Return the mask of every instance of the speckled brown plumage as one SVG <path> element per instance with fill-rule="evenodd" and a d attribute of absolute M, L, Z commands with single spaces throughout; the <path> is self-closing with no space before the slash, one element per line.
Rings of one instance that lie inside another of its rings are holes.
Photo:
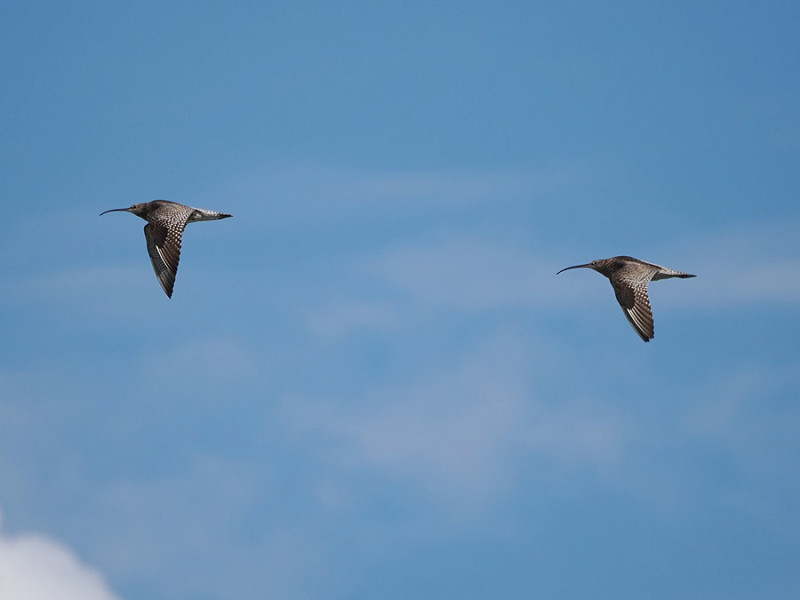
<path fill-rule="evenodd" d="M 183 231 L 188 223 L 198 221 L 224 219 L 232 215 L 209 210 L 195 208 L 164 200 L 155 200 L 151 202 L 136 204 L 128 208 L 106 210 L 100 215 L 117 211 L 129 212 L 145 219 L 148 223 L 144 228 L 148 252 L 157 278 L 167 296 L 171 298 L 180 258 Z"/>
<path fill-rule="evenodd" d="M 599 259 L 586 264 L 563 268 L 559 273 L 569 269 L 582 268 L 590 268 L 609 278 L 617 299 L 628 321 L 640 337 L 646 342 L 654 338 L 654 327 L 653 316 L 648 293 L 648 286 L 650 281 L 674 277 L 685 278 L 695 277 L 695 275 L 678 271 L 627 256 L 618 256 L 607 259 Z"/>

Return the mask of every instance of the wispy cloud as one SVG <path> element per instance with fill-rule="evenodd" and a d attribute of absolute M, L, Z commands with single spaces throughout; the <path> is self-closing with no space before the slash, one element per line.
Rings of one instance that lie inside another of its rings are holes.
<path fill-rule="evenodd" d="M 432 233 L 417 241 L 390 241 L 366 255 L 360 254 L 345 258 L 338 266 L 337 278 L 317 281 L 320 288 L 312 305 L 304 308 L 302 316 L 309 330 L 318 334 L 343 336 L 353 330 L 392 331 L 410 327 L 428 327 L 430 320 L 445 314 L 449 316 L 469 314 L 496 315 L 511 311 L 549 311 L 567 302 L 568 291 L 558 287 L 562 282 L 555 277 L 557 261 L 518 239 L 500 239 L 492 235 L 481 235 L 468 231 L 458 233 L 448 229 Z"/>
<path fill-rule="evenodd" d="M 402 292 L 409 300 L 443 308 L 470 310 L 504 309 L 553 303 L 553 263 L 544 257 L 538 256 L 528 247 L 513 241 L 500 241 L 489 237 L 470 234 L 457 235 L 446 233 L 413 245 L 402 244 L 387 251 L 373 266 L 375 276 L 382 278 L 389 285 Z"/>
<path fill-rule="evenodd" d="M 353 330 L 364 329 L 372 331 L 385 331 L 395 329 L 401 325 L 403 321 L 400 308 L 395 303 L 361 300 L 333 300 L 320 307 L 316 307 L 309 310 L 306 319 L 308 329 L 316 335 L 331 337 L 340 337 Z"/>
<path fill-rule="evenodd" d="M 797 235 L 800 222 L 791 220 L 777 221 L 766 220 L 707 230 L 702 236 L 685 240 L 681 246 L 671 249 L 679 262 L 674 268 L 685 269 L 698 275 L 692 294 L 679 294 L 674 290 L 664 291 L 670 301 L 678 305 L 690 304 L 696 307 L 756 305 L 760 304 L 781 305 L 792 305 L 800 303 L 800 241 Z"/>
<path fill-rule="evenodd" d="M 472 514 L 485 509 L 514 490 L 519 461 L 549 465 L 546 469 L 566 467 L 585 468 L 601 474 L 620 460 L 635 434 L 629 422 L 613 411 L 600 412 L 589 410 L 579 401 L 555 405 L 538 393 L 527 366 L 529 349 L 513 336 L 502 336 L 461 358 L 457 363 L 430 370 L 426 378 L 401 385 L 367 390 L 358 398 L 287 399 L 287 418 L 300 434 L 329 440 L 321 460 L 332 461 L 337 469 L 367 471 L 405 485 L 448 507 L 447 513 Z"/>
<path fill-rule="evenodd" d="M 527 208 L 533 200 L 556 190 L 572 189 L 598 177 L 600 171 L 596 164 L 576 164 L 522 167 L 514 169 L 479 170 L 363 170 L 321 165 L 272 165 L 250 173 L 242 174 L 225 183 L 224 196 L 243 198 L 249 210 L 267 222 L 282 226 L 323 221 L 336 226 L 346 219 L 349 223 L 375 219 L 381 215 L 395 219 L 427 218 L 482 208 L 493 211 L 508 210 L 515 205 Z M 223 195 L 221 190 L 210 195 Z M 570 203 L 570 199 L 562 199 L 562 203 Z"/>
<path fill-rule="evenodd" d="M 72 265 L 45 272 L 24 273 L 22 277 L 13 282 L 14 301 L 21 304 L 32 303 L 42 306 L 49 306 L 53 310 L 67 310 L 84 314 L 90 314 L 94 317 L 128 315 L 137 319 L 136 311 L 132 310 L 135 305 L 135 301 L 150 274 L 145 268 L 146 256 L 141 265 L 127 264 L 107 266 Z M 115 302 L 111 303 L 102 301 L 114 298 Z M 58 298 L 58 303 L 53 302 L 53 298 Z M 117 291 L 109 293 L 115 287 Z"/>
<path fill-rule="evenodd" d="M 738 475 L 725 490 L 721 501 L 746 510 L 778 530 L 800 531 L 800 521 L 795 507 L 799 492 L 795 484 L 796 458 L 800 449 L 796 434 L 800 416 L 800 410 L 794 401 L 794 392 L 800 384 L 800 364 L 796 361 L 790 361 L 783 366 L 758 364 L 747 364 L 732 372 L 711 377 L 691 394 L 696 400 L 683 417 L 680 423 L 694 440 L 725 460 Z"/>

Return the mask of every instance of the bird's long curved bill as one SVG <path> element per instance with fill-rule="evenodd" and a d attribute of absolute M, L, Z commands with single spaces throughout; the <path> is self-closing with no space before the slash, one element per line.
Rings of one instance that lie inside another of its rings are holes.
<path fill-rule="evenodd" d="M 117 209 L 110 209 L 100 213 L 100 216 L 110 212 L 118 212 L 116 211 L 125 212 L 129 212 L 129 208 L 121 208 Z"/>
<path fill-rule="evenodd" d="M 590 264 L 580 264 L 582 265 L 577 265 L 564 268 L 557 272 L 557 274 L 559 274 L 564 271 L 573 269 L 582 268 L 590 268 Z"/>

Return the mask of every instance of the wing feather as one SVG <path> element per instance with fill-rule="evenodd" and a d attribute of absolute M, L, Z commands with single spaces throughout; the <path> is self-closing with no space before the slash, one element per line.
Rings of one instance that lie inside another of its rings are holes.
<path fill-rule="evenodd" d="M 616 297 L 627 319 L 636 332 L 645 342 L 649 342 L 654 336 L 654 324 L 652 311 L 647 290 L 649 279 L 636 281 L 621 278 L 611 281 Z"/>
<path fill-rule="evenodd" d="M 167 296 L 171 298 L 180 258 L 183 227 L 165 227 L 158 224 L 148 223 L 144 228 L 148 252 L 157 278 Z"/>

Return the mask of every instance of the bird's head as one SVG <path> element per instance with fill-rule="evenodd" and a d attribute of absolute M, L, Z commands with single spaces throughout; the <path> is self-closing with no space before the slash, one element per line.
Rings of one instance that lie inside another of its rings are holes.
<path fill-rule="evenodd" d="M 598 259 L 585 264 L 576 265 L 564 268 L 557 272 L 557 275 L 567 270 L 582 268 L 589 268 L 598 271 L 603 267 L 603 265 L 606 261 L 603 259 Z"/>
<path fill-rule="evenodd" d="M 567 270 L 581 268 L 589 268 L 607 277 L 624 266 L 625 263 L 623 259 L 628 257 L 613 257 L 615 258 L 601 259 L 594 260 L 589 263 L 578 265 L 568 267 L 560 270 L 557 274 Z"/>
<path fill-rule="evenodd" d="M 110 212 L 129 212 L 138 216 L 142 216 L 146 209 L 147 203 L 138 203 L 126 208 L 110 209 L 100 213 L 100 216 Z"/>

